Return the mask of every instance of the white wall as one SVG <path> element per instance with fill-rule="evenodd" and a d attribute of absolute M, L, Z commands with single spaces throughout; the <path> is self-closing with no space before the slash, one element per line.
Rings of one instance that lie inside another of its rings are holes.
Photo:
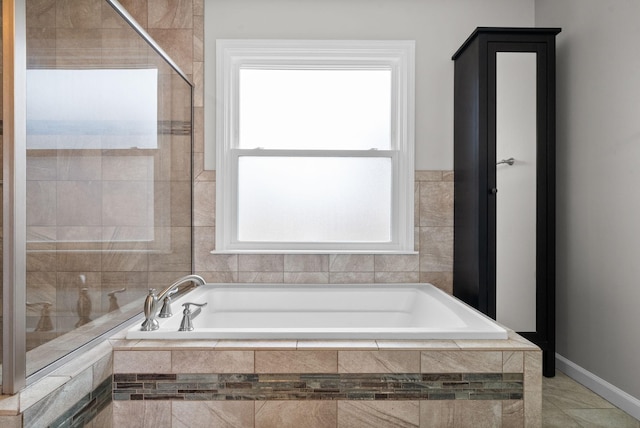
<path fill-rule="evenodd" d="M 215 91 L 215 40 L 220 38 L 377 39 L 411 39 L 416 41 L 416 170 L 453 170 L 453 63 L 450 57 L 477 26 L 532 26 L 534 22 L 534 0 L 284 0 L 205 0 L 205 165 L 207 169 L 215 169 Z"/>
<path fill-rule="evenodd" d="M 557 123 L 557 351 L 564 357 L 635 397 L 640 398 L 640 101 L 640 2 L 636 0 L 536 0 L 536 26 L 560 26 L 564 30 L 558 35 L 557 65 Z"/>

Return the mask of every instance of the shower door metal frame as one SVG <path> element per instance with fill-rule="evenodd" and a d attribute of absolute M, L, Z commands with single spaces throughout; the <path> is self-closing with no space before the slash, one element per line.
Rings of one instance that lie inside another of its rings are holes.
<path fill-rule="evenodd" d="M 26 385 L 26 195 L 26 9 L 25 0 L 2 0 L 3 38 L 2 42 L 3 56 L 3 190 L 3 290 L 3 331 L 2 390 L 3 394 L 15 394 Z"/>

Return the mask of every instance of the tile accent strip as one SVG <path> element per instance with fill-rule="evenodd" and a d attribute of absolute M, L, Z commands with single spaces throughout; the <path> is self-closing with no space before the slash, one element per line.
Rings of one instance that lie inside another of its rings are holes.
<path fill-rule="evenodd" d="M 118 401 L 137 400 L 173 400 L 196 401 L 241 400 L 523 400 L 523 373 L 447 373 L 355 374 L 345 373 L 341 374 L 113 374 L 113 399 Z"/>
<path fill-rule="evenodd" d="M 49 427 L 63 427 L 67 428 L 83 427 L 112 402 L 112 378 L 108 377 L 97 387 L 90 393 L 85 396 L 69 409 L 50 424 Z"/>

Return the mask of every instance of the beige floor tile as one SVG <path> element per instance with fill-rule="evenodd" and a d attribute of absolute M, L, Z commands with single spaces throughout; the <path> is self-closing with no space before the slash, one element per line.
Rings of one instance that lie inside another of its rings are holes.
<path fill-rule="evenodd" d="M 592 408 L 599 409 L 614 408 L 614 406 L 587 388 L 576 382 L 561 372 L 557 371 L 555 378 L 546 378 L 543 384 L 543 396 L 552 403 L 562 410 L 571 409 Z"/>
<path fill-rule="evenodd" d="M 572 417 L 579 425 L 585 428 L 602 428 L 606 427 L 625 428 L 636 428 L 640 427 L 640 422 L 620 409 L 615 408 L 613 409 L 571 409 L 565 410 L 565 413 Z"/>

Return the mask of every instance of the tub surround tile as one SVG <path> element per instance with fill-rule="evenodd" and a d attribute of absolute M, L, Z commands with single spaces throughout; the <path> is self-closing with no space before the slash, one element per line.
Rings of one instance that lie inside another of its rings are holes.
<path fill-rule="evenodd" d="M 82 407 L 90 402 L 86 397 L 91 393 L 93 377 L 91 367 L 76 376 L 70 379 L 52 393 L 47 395 L 36 403 L 28 407 L 24 412 L 24 422 L 25 426 L 48 426 L 70 408 L 79 403 Z"/>
<path fill-rule="evenodd" d="M 151 2 L 148 8 L 148 28 L 193 28 L 193 4 L 192 0 L 178 0 L 174 1 Z"/>
<path fill-rule="evenodd" d="M 6 416 L 4 416 L 0 415 L 0 425 L 4 428 L 22 428 L 23 426 L 23 419 L 22 415 Z"/>
<path fill-rule="evenodd" d="M 376 272 L 419 272 L 419 256 L 417 255 L 374 255 L 374 268 Z"/>
<path fill-rule="evenodd" d="M 445 350 L 458 350 L 459 348 L 455 341 L 451 340 L 376 340 L 377 345 L 380 350 L 387 349 L 414 349 Z"/>
<path fill-rule="evenodd" d="M 502 402 L 502 426 L 507 427 L 520 428 L 524 428 L 524 402 L 521 400 L 512 400 L 506 401 L 506 400 Z"/>
<path fill-rule="evenodd" d="M 171 368 L 171 351 L 127 351 L 116 350 L 114 353 L 113 367 L 114 373 L 157 373 L 170 372 Z"/>
<path fill-rule="evenodd" d="M 162 401 L 114 401 L 113 406 L 113 426 L 118 427 L 170 427 L 172 418 L 170 402 Z"/>
<path fill-rule="evenodd" d="M 329 272 L 284 272 L 284 283 L 293 284 L 329 284 Z"/>
<path fill-rule="evenodd" d="M 320 428 L 335 427 L 337 423 L 337 405 L 335 402 L 319 401 L 291 402 L 285 401 L 271 401 L 267 402 L 257 402 L 255 406 L 255 428 L 270 428 L 274 427 L 285 428 L 297 428 L 301 427 L 310 428 Z"/>
<path fill-rule="evenodd" d="M 419 209 L 419 226 L 453 226 L 453 182 L 420 182 Z"/>
<path fill-rule="evenodd" d="M 338 373 L 411 373 L 420 372 L 420 351 L 407 351 L 384 350 L 380 351 L 338 351 Z"/>
<path fill-rule="evenodd" d="M 113 375 L 113 387 L 114 399 L 119 401 L 154 400 L 191 401 L 238 401 L 293 400 L 297 401 L 316 400 L 328 401 L 343 400 L 377 401 L 446 400 L 523 400 L 523 374 L 481 373 L 339 373 L 234 373 L 124 374 Z"/>
<path fill-rule="evenodd" d="M 436 372 L 459 372 L 463 371 L 483 373 L 487 372 L 502 373 L 502 352 L 498 351 L 421 351 L 421 371 L 425 373 Z"/>
<path fill-rule="evenodd" d="M 382 284 L 391 284 L 398 283 L 396 284 L 409 283 L 419 283 L 419 272 L 375 272 L 374 277 L 374 282 Z"/>
<path fill-rule="evenodd" d="M 416 170 L 414 174 L 415 181 L 423 182 L 433 182 L 442 181 L 443 171 L 437 170 Z"/>
<path fill-rule="evenodd" d="M 297 346 L 297 340 L 219 340 L 216 346 L 216 349 L 245 349 L 252 348 L 264 350 L 265 349 L 271 349 L 276 350 L 283 349 L 294 350 Z"/>
<path fill-rule="evenodd" d="M 329 283 L 334 284 L 363 284 L 374 283 L 375 279 L 375 275 L 374 272 L 329 272 Z"/>
<path fill-rule="evenodd" d="M 199 351 L 190 349 L 188 350 L 177 350 L 171 351 L 172 362 L 171 373 L 239 373 L 252 372 L 254 368 L 254 352 L 250 351 Z M 159 369 L 156 373 L 162 373 Z"/>
<path fill-rule="evenodd" d="M 29 386 L 19 393 L 19 400 L 20 412 L 23 412 L 61 387 L 70 380 L 70 376 L 48 376 Z"/>
<path fill-rule="evenodd" d="M 387 428 L 396 427 L 420 427 L 420 401 L 383 401 L 379 402 L 373 401 L 340 401 L 338 404 L 338 428 L 365 427 Z"/>
<path fill-rule="evenodd" d="M 515 372 L 519 373 L 524 371 L 524 353 L 520 351 L 503 351 L 503 372 Z"/>
<path fill-rule="evenodd" d="M 284 272 L 246 272 L 242 271 L 238 273 L 238 282 L 243 283 L 254 283 L 258 284 L 277 283 L 284 283 Z"/>
<path fill-rule="evenodd" d="M 420 227 L 420 272 L 452 272 L 453 264 L 453 227 Z"/>
<path fill-rule="evenodd" d="M 297 349 L 304 349 L 309 350 L 316 349 L 320 350 L 333 349 L 359 349 L 378 350 L 378 346 L 375 340 L 297 340 Z"/>
<path fill-rule="evenodd" d="M 172 414 L 172 428 L 210 427 L 229 428 L 240 428 L 253 427 L 254 419 L 254 404 L 251 402 L 217 401 L 219 402 L 208 401 L 204 402 L 175 402 L 171 404 Z"/>
<path fill-rule="evenodd" d="M 334 350 L 328 351 L 313 351 L 298 350 L 294 351 L 255 351 L 255 373 L 337 373 L 338 352 Z"/>
<path fill-rule="evenodd" d="M 200 182 L 196 181 L 193 186 L 194 194 L 194 203 L 193 224 L 195 227 L 202 226 L 206 226 L 215 227 L 215 202 L 216 196 L 215 187 L 211 182 L 201 181 Z"/>

